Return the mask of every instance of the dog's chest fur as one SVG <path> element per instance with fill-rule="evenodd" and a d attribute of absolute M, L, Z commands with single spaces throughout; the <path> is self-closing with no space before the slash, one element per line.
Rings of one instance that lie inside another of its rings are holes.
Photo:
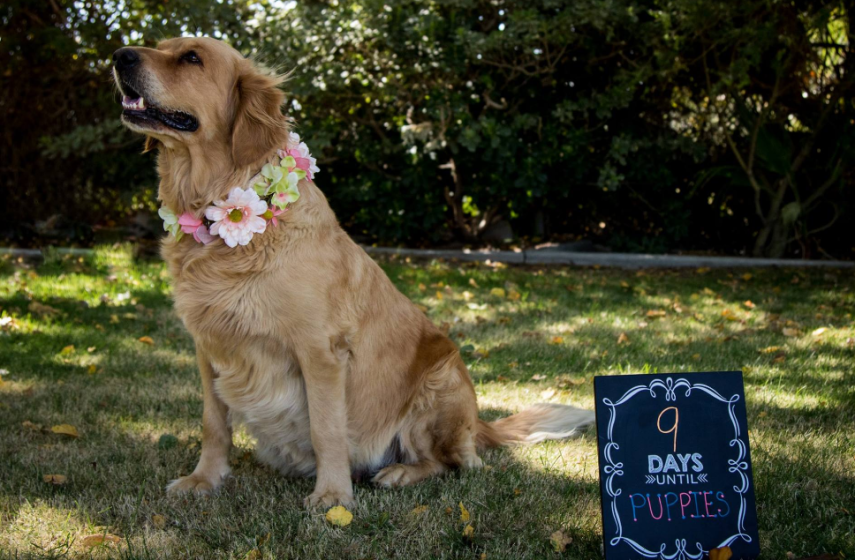
<path fill-rule="evenodd" d="M 269 293 L 264 274 L 247 275 L 243 281 L 223 282 L 222 277 L 236 272 L 220 259 L 216 270 L 204 259 L 191 262 L 181 254 L 173 255 L 165 248 L 164 253 L 173 269 L 176 311 L 197 344 L 203 346 L 216 374 L 214 385 L 217 394 L 229 408 L 232 422 L 243 424 L 257 441 L 256 452 L 261 460 L 286 474 L 307 475 L 315 473 L 315 461 L 309 430 L 309 415 L 304 382 L 297 361 L 288 347 L 285 337 L 275 335 L 277 322 L 268 301 Z M 246 266 L 245 261 L 234 266 Z"/>

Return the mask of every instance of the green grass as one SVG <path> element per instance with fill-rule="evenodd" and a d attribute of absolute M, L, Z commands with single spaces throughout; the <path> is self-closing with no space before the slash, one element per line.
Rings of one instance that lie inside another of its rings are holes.
<path fill-rule="evenodd" d="M 602 544 L 594 432 L 575 440 L 486 452 L 484 470 L 454 473 L 402 490 L 381 490 L 359 483 L 352 525 L 332 528 L 321 513 L 304 510 L 301 500 L 312 490 L 312 481 L 280 477 L 251 459 L 252 441 L 239 430 L 232 459 L 235 474 L 215 498 L 166 497 L 166 482 L 193 469 L 199 454 L 202 405 L 191 340 L 171 310 L 169 279 L 161 262 L 135 262 L 127 248 L 100 250 L 90 259 L 52 257 L 37 270 L 7 260 L 0 269 L 0 307 L 4 318 L 0 340 L 0 368 L 6 369 L 0 395 L 0 558 L 289 558 L 599 558 Z M 855 281 L 849 272 L 775 270 L 634 272 L 575 268 L 496 268 L 479 264 L 395 262 L 381 263 L 394 282 L 438 324 L 447 323 L 472 372 L 484 418 L 495 418 L 544 400 L 593 407 L 592 376 L 645 372 L 677 372 L 744 369 L 762 548 L 767 559 L 843 552 L 849 559 L 855 555 L 855 360 L 853 312 Z M 83 547 L 83 538 L 100 532 L 123 537 L 120 543 L 94 548 Z M 559 529 L 574 539 L 562 555 L 553 551 L 548 537 Z M 463 538 L 459 501 L 471 512 L 474 537 Z M 81 437 L 74 439 L 49 432 L 57 424 L 75 425 Z M 45 474 L 65 474 L 67 484 L 56 487 L 42 481 Z M 178 444 L 158 446 L 163 434 L 175 435 Z M 648 312 L 664 311 L 663 318 L 648 317 Z M 630 342 L 617 344 L 622 332 Z M 137 340 L 148 335 L 153 346 Z"/>

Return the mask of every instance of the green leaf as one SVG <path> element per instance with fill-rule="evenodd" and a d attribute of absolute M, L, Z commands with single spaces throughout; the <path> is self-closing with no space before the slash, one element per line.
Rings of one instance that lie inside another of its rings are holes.
<path fill-rule="evenodd" d="M 771 131 L 768 127 L 764 127 L 759 131 L 757 139 L 756 152 L 758 157 L 766 168 L 780 175 L 786 175 L 790 172 L 792 157 L 792 148 L 790 144 Z"/>
<path fill-rule="evenodd" d="M 171 434 L 164 434 L 160 436 L 157 445 L 158 449 L 165 450 L 171 449 L 177 446 L 178 442 L 178 438 Z"/>
<path fill-rule="evenodd" d="M 792 202 L 782 207 L 781 214 L 785 224 L 787 225 L 791 225 L 796 222 L 801 212 L 801 208 L 799 202 Z"/>

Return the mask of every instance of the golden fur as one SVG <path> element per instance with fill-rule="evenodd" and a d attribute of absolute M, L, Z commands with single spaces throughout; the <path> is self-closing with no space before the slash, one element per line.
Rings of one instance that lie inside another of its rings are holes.
<path fill-rule="evenodd" d="M 204 395 L 203 442 L 200 461 L 194 472 L 171 483 L 168 490 L 208 492 L 220 486 L 227 475 L 232 422 L 241 421 L 258 441 L 258 457 L 284 473 L 317 476 L 315 491 L 306 499 L 307 505 L 349 504 L 353 501 L 351 476 L 355 473 L 373 473 L 373 481 L 384 486 L 403 486 L 456 467 L 481 467 L 477 448 L 570 435 L 577 427 L 592 422 L 592 412 L 556 405 L 542 405 L 491 424 L 478 420 L 474 387 L 455 345 L 413 304 L 397 290 L 376 263 L 342 231 L 323 193 L 308 179 L 299 184 L 301 197 L 280 219 L 280 225 L 254 237 L 247 247 L 228 248 L 221 240 L 204 247 L 187 236 L 178 242 L 171 236 L 163 240 L 162 253 L 173 275 L 175 308 L 195 342 Z M 277 78 L 269 76 L 225 44 L 212 39 L 186 38 L 163 41 L 156 49 L 135 49 L 142 61 L 133 76 L 135 89 L 151 103 L 196 115 L 200 129 L 189 134 L 161 126 L 126 125 L 148 136 L 147 149 L 159 148 L 160 199 L 177 214 L 189 211 L 200 216 L 208 203 L 223 198 L 234 185 L 244 186 L 286 141 L 290 121 L 279 112 L 283 98 Z M 180 63 L 181 54 L 193 49 L 203 64 L 192 66 Z"/>

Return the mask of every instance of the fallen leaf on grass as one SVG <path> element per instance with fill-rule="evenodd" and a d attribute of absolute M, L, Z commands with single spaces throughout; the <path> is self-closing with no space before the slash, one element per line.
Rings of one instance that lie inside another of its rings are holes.
<path fill-rule="evenodd" d="M 729 560 L 732 556 L 732 552 L 729 546 L 725 546 L 720 548 L 714 548 L 709 551 L 709 560 Z"/>
<path fill-rule="evenodd" d="M 515 301 L 520 300 L 521 298 L 521 294 L 515 290 L 514 291 L 513 289 L 509 291 L 507 295 L 508 299 Z"/>
<path fill-rule="evenodd" d="M 746 273 L 741 276 L 741 277 L 744 281 L 748 281 L 752 279 L 753 277 L 754 276 L 750 273 Z"/>
<path fill-rule="evenodd" d="M 555 551 L 560 553 L 566 550 L 567 545 L 571 544 L 573 540 L 572 537 L 567 536 L 563 531 L 559 530 L 553 533 L 550 537 L 550 541 Z"/>
<path fill-rule="evenodd" d="M 63 424 L 59 425 L 51 426 L 51 431 L 56 434 L 69 436 L 70 437 L 75 438 L 79 437 L 78 431 L 74 426 L 67 424 Z"/>
<path fill-rule="evenodd" d="M 697 353 L 695 354 L 693 354 L 692 357 L 693 360 L 697 361 L 701 359 L 701 355 Z"/>
<path fill-rule="evenodd" d="M 504 289 L 502 288 L 492 288 L 490 292 L 491 295 L 501 298 L 504 298 L 506 294 Z"/>
<path fill-rule="evenodd" d="M 36 424 L 28 420 L 26 420 L 22 422 L 22 426 L 33 431 L 41 432 L 43 428 L 42 429 L 42 425 Z"/>
<path fill-rule="evenodd" d="M 474 527 L 470 524 L 468 524 L 464 529 L 462 533 L 462 534 L 465 538 L 472 539 L 474 535 Z"/>
<path fill-rule="evenodd" d="M 780 351 L 782 347 L 778 346 L 770 346 L 758 350 L 758 352 L 765 354 L 773 354 Z"/>
<path fill-rule="evenodd" d="M 531 380 L 534 381 L 538 381 L 543 380 L 547 378 L 547 376 L 543 374 L 536 374 L 532 376 Z M 514 364 L 518 365 L 515 361 Z M 512 366 L 515 367 L 517 366 Z"/>
<path fill-rule="evenodd" d="M 330 524 L 341 527 L 344 527 L 348 525 L 352 522 L 353 516 L 344 506 L 336 506 L 329 509 L 326 513 L 325 518 Z"/>
<path fill-rule="evenodd" d="M 828 330 L 824 327 L 822 327 L 817 329 L 812 332 L 812 336 L 820 336 L 826 332 Z"/>
<path fill-rule="evenodd" d="M 756 304 L 749 300 L 747 300 L 743 302 L 743 304 L 744 306 L 749 309 L 754 309 L 756 308 Z"/>
<path fill-rule="evenodd" d="M 97 371 L 97 366 L 93 364 L 90 364 L 87 369 L 89 375 L 94 375 Z"/>
<path fill-rule="evenodd" d="M 617 340 L 617 345 L 624 344 L 624 343 L 629 344 L 630 342 L 629 338 L 626 334 L 625 332 L 621 332 Z"/>
<path fill-rule="evenodd" d="M 49 474 L 43 476 L 44 482 L 57 486 L 66 484 L 68 478 L 64 475 L 58 474 Z"/>
<path fill-rule="evenodd" d="M 31 313 L 42 316 L 51 317 L 61 314 L 61 311 L 48 305 L 42 304 L 38 302 L 34 301 L 29 304 L 28 309 Z"/>
<path fill-rule="evenodd" d="M 666 316 L 666 312 L 661 310 L 648 310 L 646 314 L 646 317 L 651 318 L 661 318 Z"/>
<path fill-rule="evenodd" d="M 419 516 L 428 511 L 429 510 L 429 506 L 425 505 L 420 505 L 416 507 L 410 512 L 410 515 L 415 516 Z"/>
<path fill-rule="evenodd" d="M 783 328 L 781 333 L 785 336 L 790 337 L 796 337 L 800 335 L 800 333 L 797 329 L 791 328 Z"/>
<path fill-rule="evenodd" d="M 460 503 L 459 501 L 459 508 L 461 513 L 460 520 L 460 521 L 464 523 L 468 523 L 470 520 L 470 514 L 469 512 L 466 508 L 461 501 Z"/>
<path fill-rule="evenodd" d="M 722 317 L 729 321 L 737 321 L 739 320 L 735 313 L 729 309 L 724 309 L 721 313 Z"/>
<path fill-rule="evenodd" d="M 139 342 L 149 345 L 153 346 L 155 343 L 153 339 L 151 337 L 147 336 L 143 336 L 138 339 Z"/>
<path fill-rule="evenodd" d="M 249 551 L 243 558 L 243 560 L 260 560 L 263 556 L 259 549 L 256 548 Z"/>
<path fill-rule="evenodd" d="M 92 535 L 84 538 L 82 543 L 84 547 L 92 547 L 109 544 L 121 542 L 122 538 L 114 535 L 106 534 L 100 534 L 98 535 Z"/>
<path fill-rule="evenodd" d="M 561 344 L 565 341 L 564 340 L 563 337 L 557 336 L 550 338 L 550 344 L 556 345 Z"/>
<path fill-rule="evenodd" d="M 63 347 L 60 353 L 62 355 L 67 355 L 72 353 L 76 350 L 74 345 L 69 345 L 64 347 Z"/>
<path fill-rule="evenodd" d="M 161 515 L 156 514 L 152 516 L 151 521 L 154 526 L 159 529 L 163 529 L 166 525 L 166 518 Z"/>
<path fill-rule="evenodd" d="M 479 287 L 475 279 L 473 278 L 469 278 L 469 285 L 471 285 L 473 287 L 477 288 Z"/>
<path fill-rule="evenodd" d="M 554 396 L 556 393 L 555 389 L 549 389 L 542 391 L 540 395 L 543 399 L 547 400 Z"/>
<path fill-rule="evenodd" d="M 775 363 L 781 363 L 785 362 L 786 358 L 786 354 L 782 353 L 778 353 L 773 359 L 772 362 Z"/>
<path fill-rule="evenodd" d="M 482 348 L 476 348 L 474 352 L 473 353 L 473 357 L 478 358 L 485 359 L 489 358 L 490 354 L 490 351 L 486 349 Z"/>

